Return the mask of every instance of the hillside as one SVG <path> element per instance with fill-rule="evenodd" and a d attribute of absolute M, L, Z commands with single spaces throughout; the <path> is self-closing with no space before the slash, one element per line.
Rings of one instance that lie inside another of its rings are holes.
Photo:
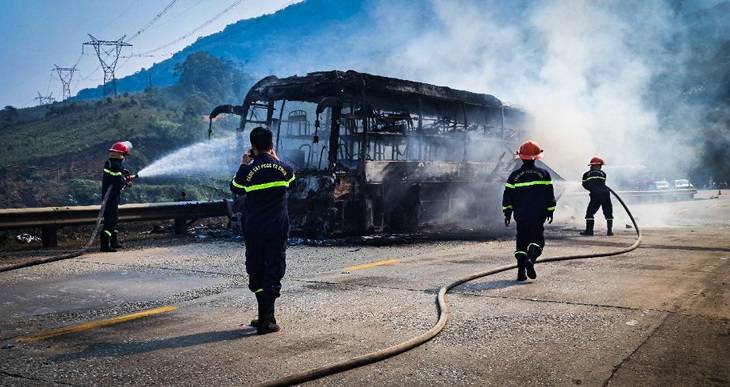
<path fill-rule="evenodd" d="M 5 108 L 0 113 L 0 134 L 4 141 L 4 148 L 0 155 L 0 208 L 12 208 L 95 204 L 100 202 L 101 171 L 111 145 L 119 141 L 130 141 L 134 146 L 131 156 L 125 160 L 125 167 L 131 171 L 137 171 L 179 148 L 207 140 L 208 116 L 213 106 L 207 102 L 209 94 L 228 96 L 240 94 L 250 81 L 246 75 L 235 70 L 230 64 L 203 53 L 189 56 L 179 68 L 182 72 L 179 83 L 166 88 L 149 88 L 142 92 L 91 101 L 56 103 L 28 109 Z M 206 200 L 217 193 L 206 187 L 212 185 L 209 177 L 203 185 L 191 178 L 151 179 L 124 194 L 125 202 L 169 201 L 179 197 L 181 190 L 186 190 L 191 200 Z M 233 131 L 237 125 L 237 120 L 223 118 L 215 124 L 218 132 Z M 208 79 L 227 79 L 225 83 L 207 82 Z"/>

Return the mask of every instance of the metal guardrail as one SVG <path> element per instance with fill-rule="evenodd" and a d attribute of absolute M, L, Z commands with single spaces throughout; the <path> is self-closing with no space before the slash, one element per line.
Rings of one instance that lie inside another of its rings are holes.
<path fill-rule="evenodd" d="M 0 229 L 18 229 L 41 228 L 43 245 L 47 247 L 57 247 L 57 230 L 67 226 L 95 224 L 100 210 L 100 205 L 84 206 L 0 209 Z M 175 234 L 184 234 L 187 228 L 197 219 L 226 216 L 230 218 L 231 200 L 219 200 L 217 201 L 185 201 L 161 203 L 128 204 L 119 206 L 119 223 L 138 221 L 173 219 L 175 224 Z"/>

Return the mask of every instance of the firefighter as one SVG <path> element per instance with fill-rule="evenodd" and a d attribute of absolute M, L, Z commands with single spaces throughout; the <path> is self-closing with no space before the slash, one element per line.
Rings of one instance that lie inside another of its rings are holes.
<path fill-rule="evenodd" d="M 257 335 L 280 331 L 274 315 L 275 301 L 280 295 L 281 283 L 286 267 L 286 244 L 290 229 L 287 203 L 288 187 L 295 177 L 294 170 L 290 165 L 279 160 L 273 148 L 273 134 L 268 128 L 256 127 L 250 133 L 251 150 L 242 156 L 242 164 L 230 184 L 230 189 L 234 194 L 245 195 L 244 204 L 243 229 L 245 248 L 245 262 L 249 280 L 249 288 L 255 295 L 258 306 L 258 319 L 251 321 L 251 325 L 257 327 Z"/>
<path fill-rule="evenodd" d="M 544 246 L 544 222 L 552 223 L 556 202 L 551 177 L 548 171 L 535 165 L 535 160 L 542 158 L 542 151 L 539 145 L 532 141 L 526 141 L 521 145 L 517 154 L 523 163 L 521 167 L 510 174 L 504 189 L 502 205 L 505 226 L 509 227 L 512 215 L 514 216 L 517 232 L 516 237 L 516 250 L 514 254 L 517 261 L 517 281 L 525 281 L 528 277 L 532 279 L 538 278 L 533 265 L 541 254 Z"/>
<path fill-rule="evenodd" d="M 581 235 L 588 236 L 594 235 L 594 228 L 595 220 L 594 216 L 600 207 L 602 210 L 607 223 L 607 235 L 610 236 L 614 235 L 612 231 L 613 221 L 613 209 L 609 190 L 606 184 L 606 173 L 602 170 L 602 166 L 605 165 L 604 161 L 601 157 L 595 156 L 590 161 L 588 165 L 590 167 L 589 171 L 585 172 L 582 177 L 582 186 L 590 192 L 590 199 L 585 216 L 586 224 L 585 230 L 580 232 Z"/>
<path fill-rule="evenodd" d="M 104 226 L 100 235 L 100 251 L 105 252 L 116 252 L 116 249 L 122 247 L 118 240 L 118 208 L 121 198 L 121 190 L 132 186 L 131 178 L 127 178 L 130 174 L 122 165 L 125 157 L 130 155 L 132 144 L 128 141 L 114 143 L 109 150 L 108 160 L 104 164 L 102 183 L 102 198 L 107 197 L 103 215 L 104 219 Z M 106 192 L 109 191 L 108 198 Z"/>

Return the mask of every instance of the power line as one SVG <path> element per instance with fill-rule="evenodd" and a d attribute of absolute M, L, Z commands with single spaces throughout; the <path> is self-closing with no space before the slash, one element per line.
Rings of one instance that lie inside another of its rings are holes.
<path fill-rule="evenodd" d="M 196 32 L 212 23 L 221 17 L 235 7 L 241 4 L 245 0 L 238 0 L 228 7 L 213 17 L 197 27 L 193 30 L 176 39 L 173 41 L 154 49 L 140 54 L 135 54 L 123 58 L 127 59 L 119 65 L 120 68 L 127 64 L 131 58 L 136 57 L 166 57 L 174 54 L 175 53 L 159 54 L 153 55 L 153 53 L 170 46 L 183 40 Z"/>
<path fill-rule="evenodd" d="M 108 93 L 109 84 L 113 90 L 115 97 L 117 92 L 116 87 L 115 69 L 122 47 L 132 47 L 132 45 L 124 42 L 125 36 L 116 41 L 109 41 L 99 40 L 90 34 L 88 34 L 91 39 L 89 42 L 83 43 L 82 48 L 83 53 L 83 46 L 88 45 L 93 46 L 104 72 L 104 95 L 105 97 Z M 113 60 L 108 64 L 102 56 L 102 51 L 107 58 L 114 54 Z M 114 47 L 110 49 L 104 49 L 104 47 Z"/>
<path fill-rule="evenodd" d="M 114 59 L 111 64 L 107 64 L 100 54 L 100 46 L 112 42 L 98 41 L 94 44 L 95 38 L 89 34 L 92 39 L 91 42 L 84 43 L 84 45 L 90 44 L 94 46 L 101 65 L 97 67 L 86 76 L 76 81 L 76 87 L 82 81 L 89 80 L 100 67 L 104 67 L 104 95 L 107 95 L 107 83 L 111 80 L 113 84 L 114 92 L 116 95 L 116 85 L 114 73 L 117 61 L 119 57 L 119 50 L 116 50 Z M 133 35 L 128 41 L 137 37 L 143 33 L 161 18 L 178 0 L 173 0 L 166 5 L 160 13 L 159 13 L 142 28 Z M 116 44 L 119 43 L 126 46 L 132 46 L 127 43 L 123 42 L 124 37 L 118 41 L 116 41 L 112 44 L 117 48 Z M 82 53 L 77 60 L 73 68 L 77 67 L 84 55 L 82 45 Z M 111 51 L 104 51 L 105 58 L 110 56 Z"/>
<path fill-rule="evenodd" d="M 85 77 L 75 82 L 77 86 L 82 81 L 90 79 L 93 74 L 101 67 L 104 69 L 104 96 L 107 92 L 108 84 L 111 84 L 116 95 L 116 80 L 114 74 L 119 57 L 127 59 L 117 67 L 122 68 L 132 57 L 163 57 L 172 55 L 175 53 L 152 55 L 165 48 L 173 45 L 187 38 L 198 31 L 214 22 L 240 4 L 245 0 L 237 0 L 229 6 L 191 31 L 178 38 L 173 41 L 141 54 L 126 56 L 120 56 L 121 46 L 132 46 L 131 44 L 124 42 L 124 37 L 116 41 L 99 41 L 89 34 L 92 40 L 83 44 L 94 46 L 101 65 L 97 67 Z M 143 27 L 127 40 L 127 42 L 139 36 L 145 32 L 156 23 L 177 3 L 177 0 L 172 0 L 154 17 Z M 82 53 L 73 67 L 74 69 L 79 64 L 84 54 L 82 49 Z M 105 45 L 114 46 L 114 50 L 102 50 Z M 114 58 L 109 64 L 104 60 L 114 54 Z M 290 0 L 289 5 L 296 3 L 298 0 Z M 102 51 L 105 53 L 105 59 L 101 55 Z"/>
<path fill-rule="evenodd" d="M 156 22 L 175 4 L 177 0 L 173 0 L 165 6 L 164 9 L 151 20 L 141 29 L 136 33 L 130 37 L 127 41 L 130 41 L 140 35 L 149 28 Z"/>
<path fill-rule="evenodd" d="M 212 18 L 205 22 L 188 33 L 173 41 L 149 51 L 136 55 L 134 56 L 145 56 L 177 43 L 188 37 L 196 32 L 212 23 L 221 17 L 232 9 L 241 4 L 245 0 L 238 0 Z"/>

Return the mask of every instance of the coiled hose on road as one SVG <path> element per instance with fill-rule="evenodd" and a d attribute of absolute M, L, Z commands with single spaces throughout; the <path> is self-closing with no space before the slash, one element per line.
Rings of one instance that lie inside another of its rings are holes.
<path fill-rule="evenodd" d="M 445 294 L 451 289 L 461 284 L 480 278 L 516 268 L 516 264 L 512 264 L 472 274 L 457 280 L 440 288 L 437 296 L 438 320 L 432 328 L 423 334 L 407 341 L 381 350 L 340 362 L 265 382 L 256 385 L 257 387 L 282 386 L 289 386 L 310 381 L 380 361 L 407 351 L 416 347 L 432 339 L 442 331 L 446 324 L 448 317 L 445 301 Z M 612 189 L 607 188 L 621 204 L 630 218 L 637 234 L 637 240 L 629 247 L 611 252 L 555 257 L 537 260 L 541 262 L 549 262 L 610 256 L 627 253 L 637 248 L 640 244 L 642 237 L 638 226 L 633 216 L 624 202 Z"/>
<path fill-rule="evenodd" d="M 106 192 L 102 201 L 100 210 L 96 220 L 96 224 L 88 241 L 82 248 L 76 251 L 56 256 L 46 258 L 42 258 L 0 268 L 0 272 L 5 272 L 18 269 L 41 264 L 72 258 L 80 256 L 89 251 L 90 246 L 95 240 L 101 225 L 106 204 L 111 192 L 112 187 L 109 187 Z"/>

